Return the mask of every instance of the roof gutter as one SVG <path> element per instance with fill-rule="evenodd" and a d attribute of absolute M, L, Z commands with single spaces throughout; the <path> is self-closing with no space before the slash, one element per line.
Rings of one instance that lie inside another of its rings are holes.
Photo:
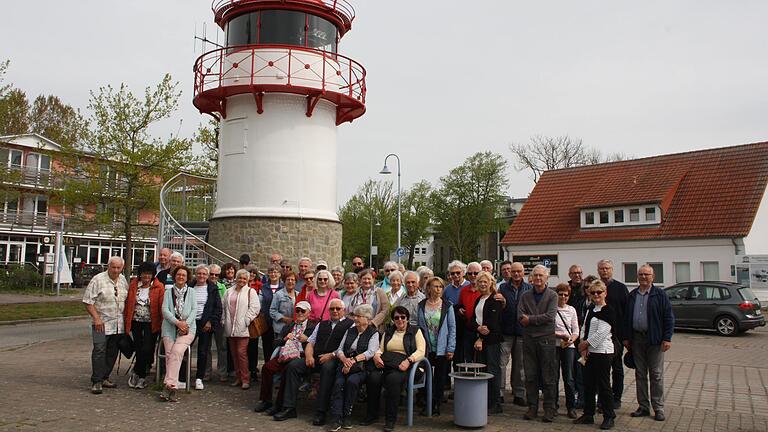
<path fill-rule="evenodd" d="M 732 243 L 734 246 L 734 251 L 735 255 L 746 255 L 745 247 L 744 244 L 743 237 L 739 237 L 735 238 L 732 238 Z"/>

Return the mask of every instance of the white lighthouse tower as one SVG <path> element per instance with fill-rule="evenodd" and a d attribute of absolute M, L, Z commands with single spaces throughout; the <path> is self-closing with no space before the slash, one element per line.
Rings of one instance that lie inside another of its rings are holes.
<path fill-rule="evenodd" d="M 215 0 L 212 7 L 216 22 L 226 33 L 225 47 L 204 54 L 196 60 L 194 103 L 201 113 L 211 114 L 220 120 L 219 147 L 219 168 L 216 210 L 210 221 L 209 243 L 234 256 L 247 252 L 259 264 L 267 264 L 270 253 L 277 252 L 290 259 L 306 256 L 325 259 L 332 266 L 341 263 L 341 225 L 337 217 L 336 185 L 337 126 L 360 117 L 365 111 L 365 69 L 355 61 L 338 53 L 340 39 L 350 30 L 355 15 L 352 6 L 344 0 Z"/>

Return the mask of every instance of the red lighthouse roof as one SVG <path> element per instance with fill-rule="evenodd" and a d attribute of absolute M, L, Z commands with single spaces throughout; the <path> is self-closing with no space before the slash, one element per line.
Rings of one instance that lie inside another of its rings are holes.
<path fill-rule="evenodd" d="M 228 21 L 235 17 L 244 13 L 260 10 L 291 10 L 300 11 L 324 18 L 333 23 L 338 29 L 340 38 L 349 30 L 356 15 L 353 6 L 346 0 L 213 0 L 212 7 L 217 25 L 224 29 Z"/>

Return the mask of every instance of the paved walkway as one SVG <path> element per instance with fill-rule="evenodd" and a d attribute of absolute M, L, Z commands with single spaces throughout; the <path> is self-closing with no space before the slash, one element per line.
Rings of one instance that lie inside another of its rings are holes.
<path fill-rule="evenodd" d="M 76 289 L 74 290 L 67 290 L 65 294 L 59 296 L 39 294 L 40 295 L 7 293 L 0 293 L 0 304 L 38 303 L 45 302 L 59 302 L 82 301 L 83 293 L 83 289 Z M 46 292 L 50 292 L 50 288 L 46 288 Z"/>
<path fill-rule="evenodd" d="M 101 430 L 110 432 L 167 430 L 192 431 L 222 430 L 233 431 L 323 431 L 311 425 L 311 401 L 300 402 L 300 418 L 279 423 L 251 411 L 258 398 L 258 384 L 248 392 L 211 382 L 204 391 L 181 395 L 181 401 L 175 404 L 158 402 L 156 392 L 150 390 L 138 391 L 127 388 L 124 373 L 128 364 L 123 361 L 117 382 L 120 387 L 97 397 L 88 393 L 90 342 L 87 337 L 41 343 L 0 352 L 0 392 L 4 399 L 0 407 L 0 431 L 50 430 L 67 431 Z M 768 367 L 764 360 L 768 354 L 768 331 L 763 329 L 732 338 L 724 338 L 707 333 L 680 333 L 675 336 L 672 350 L 667 354 L 666 385 L 667 389 L 666 422 L 656 422 L 648 418 L 632 419 L 628 414 L 636 408 L 634 397 L 634 374 L 628 372 L 622 410 L 618 411 L 616 431 L 768 431 Z M 503 415 L 490 417 L 487 431 L 597 431 L 597 426 L 577 426 L 561 415 L 551 425 L 521 420 L 523 409 L 506 403 Z M 438 419 L 416 418 L 413 431 L 439 431 L 452 429 L 450 403 Z M 404 409 L 400 411 L 398 430 L 406 430 Z M 382 424 L 375 427 L 355 427 L 364 432 L 380 430 Z M 358 405 L 355 416 L 363 415 Z"/>

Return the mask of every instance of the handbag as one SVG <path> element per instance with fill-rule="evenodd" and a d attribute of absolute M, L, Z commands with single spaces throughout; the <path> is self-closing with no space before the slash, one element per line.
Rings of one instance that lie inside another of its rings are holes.
<path fill-rule="evenodd" d="M 293 339 L 286 342 L 280 349 L 278 357 L 278 363 L 286 363 L 301 356 L 302 348 L 301 344 L 297 339 Z"/>
<path fill-rule="evenodd" d="M 406 355 L 401 353 L 390 351 L 384 351 L 381 356 L 382 362 L 384 363 L 385 369 L 399 370 L 399 366 L 403 361 L 407 359 Z"/>
<path fill-rule="evenodd" d="M 256 339 L 260 337 L 265 334 L 270 328 L 265 315 L 263 313 L 259 313 L 248 325 L 249 339 Z M 248 306 L 250 309 L 250 292 L 248 298 Z"/>

